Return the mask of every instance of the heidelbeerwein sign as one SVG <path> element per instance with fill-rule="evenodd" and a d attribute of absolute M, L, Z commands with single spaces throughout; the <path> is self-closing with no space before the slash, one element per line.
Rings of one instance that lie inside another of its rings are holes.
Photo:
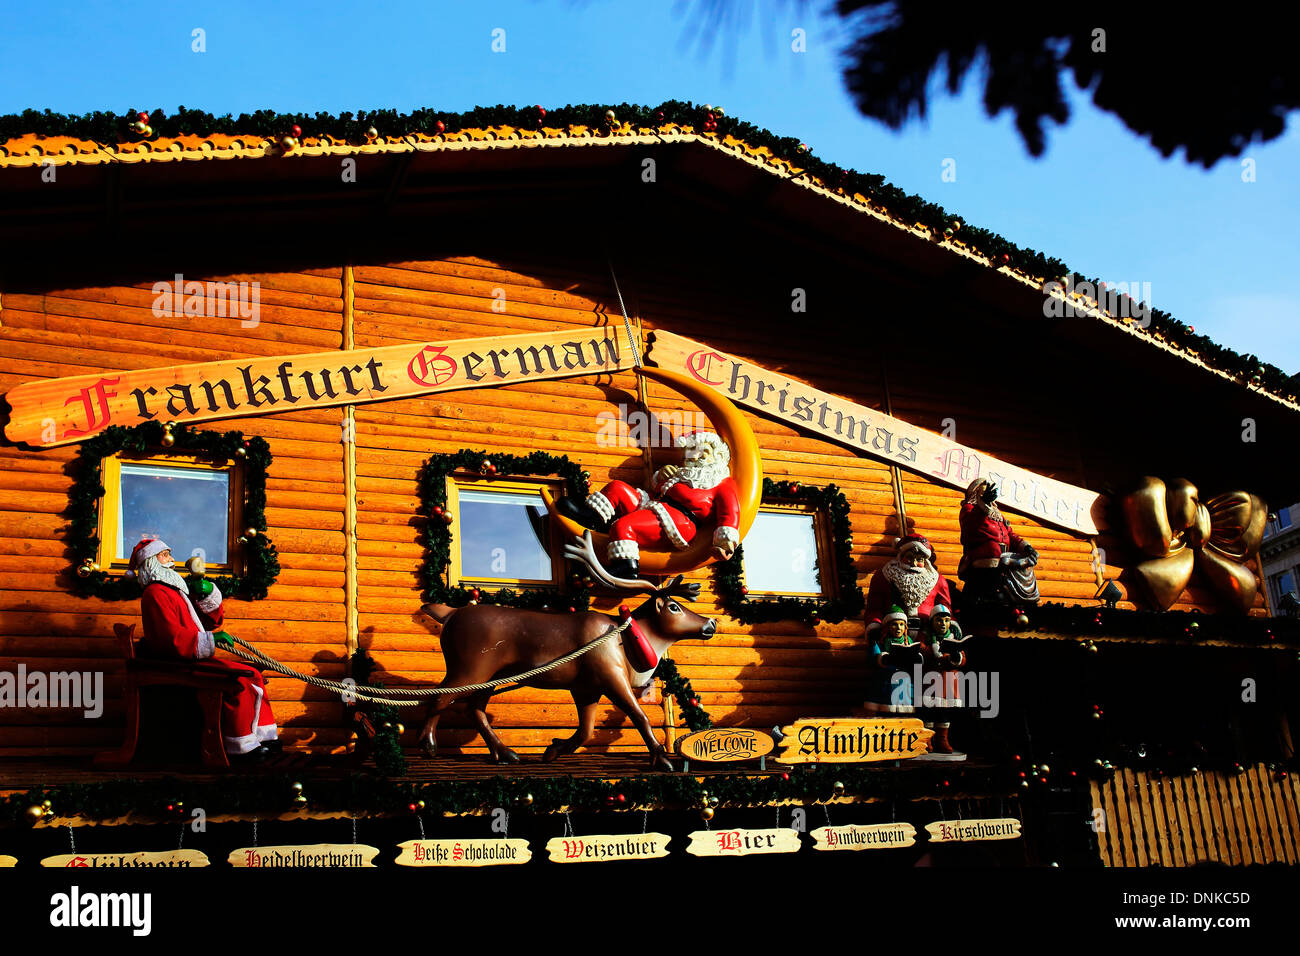
<path fill-rule="evenodd" d="M 357 844 L 318 844 L 314 845 L 251 847 L 239 848 L 232 851 L 227 858 L 230 865 L 237 868 L 278 867 L 339 867 L 343 868 L 374 867 L 373 859 L 380 851 L 374 847 Z"/>
<path fill-rule="evenodd" d="M 702 762 L 726 762 L 757 759 L 771 753 L 775 745 L 771 736 L 765 732 L 741 728 L 725 729 L 715 728 L 694 733 L 678 739 L 676 747 L 678 754 L 685 758 Z"/>
<path fill-rule="evenodd" d="M 655 330 L 649 357 L 655 365 L 684 374 L 708 385 L 736 403 L 879 460 L 917 472 L 943 484 L 963 490 L 980 476 L 997 481 L 1002 489 L 998 504 L 1055 526 L 1090 535 L 1099 532 L 1092 511 L 1100 496 L 1095 492 L 1034 473 L 877 410 L 845 400 L 774 371 L 737 358 L 680 335 Z"/>
<path fill-rule="evenodd" d="M 924 754 L 933 731 L 925 728 L 921 720 L 908 718 L 853 719 L 816 718 L 798 720 L 793 724 L 782 728 L 781 752 L 776 759 L 782 763 L 848 763 L 906 759 Z"/>
<path fill-rule="evenodd" d="M 527 863 L 532 857 L 527 840 L 500 838 L 446 838 L 409 840 L 398 845 L 401 852 L 395 861 L 397 865 L 417 867 L 439 866 L 474 867 L 494 865 Z"/>
<path fill-rule="evenodd" d="M 931 842 L 964 842 L 1013 839 L 1021 837 L 1021 821 L 1013 818 L 975 819 L 952 821 L 938 821 L 925 825 Z"/>
<path fill-rule="evenodd" d="M 550 332 L 398 345 L 364 349 L 230 360 L 142 370 L 102 373 L 19 384 L 5 395 L 13 411 L 4 433 L 10 440 L 36 446 L 52 446 L 81 441 L 112 425 L 131 427 L 151 421 L 196 422 L 409 397 L 438 392 L 611 372 L 632 367 L 633 360 L 624 331 L 613 327 L 571 328 Z"/>

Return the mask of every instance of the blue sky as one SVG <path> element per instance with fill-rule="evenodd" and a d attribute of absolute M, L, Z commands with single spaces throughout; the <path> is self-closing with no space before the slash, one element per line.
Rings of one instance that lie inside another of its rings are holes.
<path fill-rule="evenodd" d="M 1245 153 L 1255 160 L 1256 182 L 1242 182 L 1240 160 L 1225 160 L 1208 172 L 1176 156 L 1166 159 L 1075 92 L 1071 123 L 1049 133 L 1047 155 L 1036 161 L 1027 155 L 1006 112 L 990 121 L 980 105 L 981 85 L 969 81 L 960 97 L 933 99 L 929 119 L 896 134 L 856 114 L 842 85 L 838 52 L 845 42 L 837 22 L 788 2 L 756 0 L 756 14 L 705 49 L 690 37 L 703 21 L 700 1 L 560 0 L 359 3 L 299 2 L 126 3 L 46 3 L 11 6 L 0 42 L 0 113 L 36 107 L 69 112 L 184 106 L 220 113 L 261 109 L 337 112 L 377 107 L 464 110 L 480 104 L 658 103 L 671 98 L 715 103 L 749 122 L 805 141 L 818 156 L 851 168 L 874 172 L 979 224 L 1111 282 L 1150 283 L 1150 302 L 1225 344 L 1300 373 L 1300 247 L 1295 220 L 1300 207 L 1300 138 L 1291 122 L 1284 137 Z M 791 52 L 791 29 L 807 31 L 807 53 Z M 491 52 L 493 29 L 505 29 L 506 52 Z M 206 53 L 191 51 L 193 29 L 206 31 Z M 941 181 L 942 163 L 956 160 L 956 182 Z"/>

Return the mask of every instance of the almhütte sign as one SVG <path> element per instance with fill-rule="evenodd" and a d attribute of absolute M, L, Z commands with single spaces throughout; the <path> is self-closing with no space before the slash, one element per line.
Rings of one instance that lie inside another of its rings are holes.
<path fill-rule="evenodd" d="M 879 411 L 844 399 L 674 333 L 655 330 L 649 357 L 656 365 L 691 376 L 750 409 L 882 461 L 917 472 L 943 484 L 965 490 L 977 477 L 996 480 L 1003 490 L 998 505 L 1032 516 L 1045 523 L 1094 536 L 1098 531 L 1092 512 L 1100 496 L 1095 492 L 1031 472 Z"/>
<path fill-rule="evenodd" d="M 83 440 L 112 425 L 135 426 L 151 421 L 193 422 L 402 398 L 446 391 L 613 372 L 633 367 L 633 357 L 624 331 L 612 326 L 371 348 L 202 363 L 136 371 L 95 374 L 20 384 L 5 395 L 13 411 L 4 433 L 10 440 L 36 446 L 55 446 Z"/>

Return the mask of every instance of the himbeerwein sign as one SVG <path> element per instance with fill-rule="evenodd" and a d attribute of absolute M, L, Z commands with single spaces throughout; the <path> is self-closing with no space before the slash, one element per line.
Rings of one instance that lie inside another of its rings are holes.
<path fill-rule="evenodd" d="M 366 349 L 220 361 L 127 372 L 114 372 L 24 383 L 6 393 L 13 412 L 4 433 L 10 440 L 36 446 L 51 446 L 81 441 L 112 425 L 135 426 L 150 421 L 192 422 L 401 398 L 446 391 L 609 372 L 630 368 L 633 363 L 624 332 L 608 327 L 412 344 Z"/>
<path fill-rule="evenodd" d="M 1092 511 L 1100 496 L 1094 492 L 1023 469 L 881 412 L 840 398 L 779 373 L 740 359 L 683 336 L 656 330 L 649 356 L 656 365 L 688 375 L 708 385 L 738 404 L 876 459 L 914 471 L 941 483 L 964 490 L 976 477 L 995 479 L 1001 486 L 1000 506 L 1027 514 L 1049 524 L 1090 535 L 1099 532 Z"/>

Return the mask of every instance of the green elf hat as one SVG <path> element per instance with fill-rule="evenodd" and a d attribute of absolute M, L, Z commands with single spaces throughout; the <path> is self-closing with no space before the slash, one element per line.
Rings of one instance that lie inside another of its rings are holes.
<path fill-rule="evenodd" d="M 906 613 L 901 607 L 894 605 L 889 612 L 882 617 L 882 625 L 886 625 L 891 622 L 896 620 L 905 622 L 909 619 Z"/>

